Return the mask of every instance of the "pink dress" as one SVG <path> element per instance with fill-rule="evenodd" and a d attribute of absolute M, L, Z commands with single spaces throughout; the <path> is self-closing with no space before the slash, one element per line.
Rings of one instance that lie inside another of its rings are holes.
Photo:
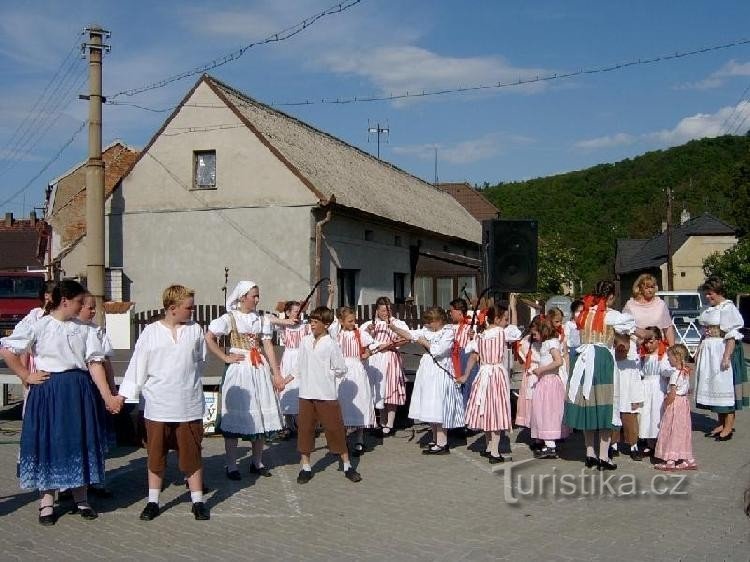
<path fill-rule="evenodd" d="M 506 329 L 494 327 L 483 332 L 468 344 L 467 351 L 478 353 L 480 366 L 469 396 L 466 415 L 466 424 L 470 429 L 486 431 L 512 430 L 509 385 L 509 377 L 504 361 L 506 342 Z M 517 333 L 517 327 L 512 326 Z"/>
<path fill-rule="evenodd" d="M 677 386 L 675 400 L 665 408 L 661 421 L 659 434 L 654 453 L 656 457 L 665 461 L 694 460 L 692 444 L 692 432 L 690 406 L 688 397 L 689 389 L 689 376 L 687 370 L 675 370 L 668 384 Z"/>
<path fill-rule="evenodd" d="M 536 342 L 531 343 L 529 335 L 517 342 L 517 353 L 524 367 L 517 403 L 517 409 L 515 421 L 515 425 L 523 427 L 530 427 L 531 419 L 532 403 L 531 396 L 532 392 L 529 386 L 529 377 L 530 371 L 536 368 L 539 364 L 540 343 Z"/>
<path fill-rule="evenodd" d="M 548 440 L 556 440 L 567 436 L 568 432 L 564 428 L 562 421 L 563 417 L 565 398 L 565 383 L 563 371 L 565 367 L 564 364 L 555 371 L 545 372 L 534 386 L 532 396 L 531 425 L 531 437 L 535 439 Z M 552 349 L 556 349 L 561 353 L 561 344 L 559 338 L 552 338 L 541 343 L 539 366 L 550 364 L 553 360 Z"/>

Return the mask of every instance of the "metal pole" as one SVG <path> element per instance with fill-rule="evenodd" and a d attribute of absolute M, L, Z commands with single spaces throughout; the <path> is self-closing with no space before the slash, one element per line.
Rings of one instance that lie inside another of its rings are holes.
<path fill-rule="evenodd" d="M 672 256 L 672 216 L 673 212 L 672 208 L 673 202 L 672 190 L 671 187 L 667 187 L 667 215 L 666 220 L 667 226 L 666 230 L 667 242 L 667 290 L 674 291 L 673 259 Z"/>
<path fill-rule="evenodd" d="M 86 168 L 86 230 L 87 262 L 87 289 L 95 297 L 97 306 L 95 320 L 100 326 L 104 326 L 104 314 L 103 310 L 105 267 L 105 229 L 104 206 L 104 164 L 102 158 L 102 64 L 103 52 L 106 47 L 103 43 L 103 36 L 109 33 L 98 26 L 94 25 L 86 29 L 89 34 L 89 42 L 83 46 L 88 50 L 89 62 L 89 121 L 88 158 Z"/>

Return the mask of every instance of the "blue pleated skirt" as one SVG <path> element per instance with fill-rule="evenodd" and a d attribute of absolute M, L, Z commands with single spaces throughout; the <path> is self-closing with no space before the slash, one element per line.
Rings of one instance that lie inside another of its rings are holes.
<path fill-rule="evenodd" d="M 28 394 L 22 428 L 20 451 L 20 486 L 25 489 L 53 490 L 63 488 L 73 488 L 89 484 L 103 484 L 105 473 L 104 461 L 107 448 L 106 423 L 106 413 L 103 402 L 88 372 L 81 370 L 69 370 L 58 373 L 52 373 L 47 381 L 39 385 L 32 385 Z"/>

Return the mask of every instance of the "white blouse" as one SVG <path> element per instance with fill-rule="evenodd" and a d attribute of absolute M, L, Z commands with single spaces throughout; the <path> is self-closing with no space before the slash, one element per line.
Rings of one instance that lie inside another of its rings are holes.
<path fill-rule="evenodd" d="M 260 334 L 262 340 L 271 340 L 273 331 L 269 315 L 259 315 L 254 311 L 246 313 L 235 310 L 230 313 L 227 313 L 218 318 L 213 320 L 209 325 L 208 330 L 215 335 L 226 335 L 230 333 L 232 329 L 230 314 L 234 316 L 238 331 L 243 334 Z"/>
<path fill-rule="evenodd" d="M 136 400 L 142 392 L 145 403 L 144 415 L 147 420 L 166 422 L 194 421 L 203 417 L 204 405 L 201 372 L 206 355 L 206 349 L 203 331 L 200 325 L 193 322 L 177 326 L 175 340 L 169 327 L 159 320 L 146 327 L 139 337 L 119 391 L 120 395 L 131 401 Z"/>
<path fill-rule="evenodd" d="M 726 299 L 717 305 L 704 310 L 699 317 L 699 323 L 703 325 L 718 325 L 721 331 L 725 333 L 724 339 L 729 339 L 742 340 L 743 336 L 740 331 L 744 326 L 744 320 L 739 311 L 732 301 Z"/>
<path fill-rule="evenodd" d="M 450 356 L 452 351 L 453 345 L 455 338 L 455 333 L 452 327 L 448 326 L 444 326 L 443 328 L 437 331 L 432 331 L 427 328 L 423 328 L 416 330 L 410 330 L 411 338 L 415 343 L 420 337 L 424 337 L 430 345 L 429 352 L 435 359 L 439 359 Z"/>
<path fill-rule="evenodd" d="M 104 361 L 105 353 L 95 327 L 84 324 L 76 319 L 60 321 L 49 315 L 43 317 L 34 323 L 20 323 L 10 336 L 0 339 L 0 346 L 7 348 L 17 354 L 27 352 L 33 355 L 37 370 L 55 373 L 73 369 L 88 370 L 88 363 Z"/>
<path fill-rule="evenodd" d="M 689 382 L 689 376 L 685 373 L 683 373 L 677 369 L 674 369 L 669 381 L 669 385 L 675 385 L 676 389 L 676 395 L 681 396 L 688 395 L 690 387 Z"/>

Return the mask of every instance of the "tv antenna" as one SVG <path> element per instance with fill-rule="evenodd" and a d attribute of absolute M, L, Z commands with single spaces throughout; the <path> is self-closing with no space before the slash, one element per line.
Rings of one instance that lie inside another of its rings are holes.
<path fill-rule="evenodd" d="M 377 158 L 380 159 L 380 151 L 381 135 L 385 135 L 387 143 L 389 132 L 389 128 L 387 124 L 383 128 L 379 122 L 373 127 L 368 118 L 368 144 L 370 141 L 370 135 L 377 135 Z"/>

